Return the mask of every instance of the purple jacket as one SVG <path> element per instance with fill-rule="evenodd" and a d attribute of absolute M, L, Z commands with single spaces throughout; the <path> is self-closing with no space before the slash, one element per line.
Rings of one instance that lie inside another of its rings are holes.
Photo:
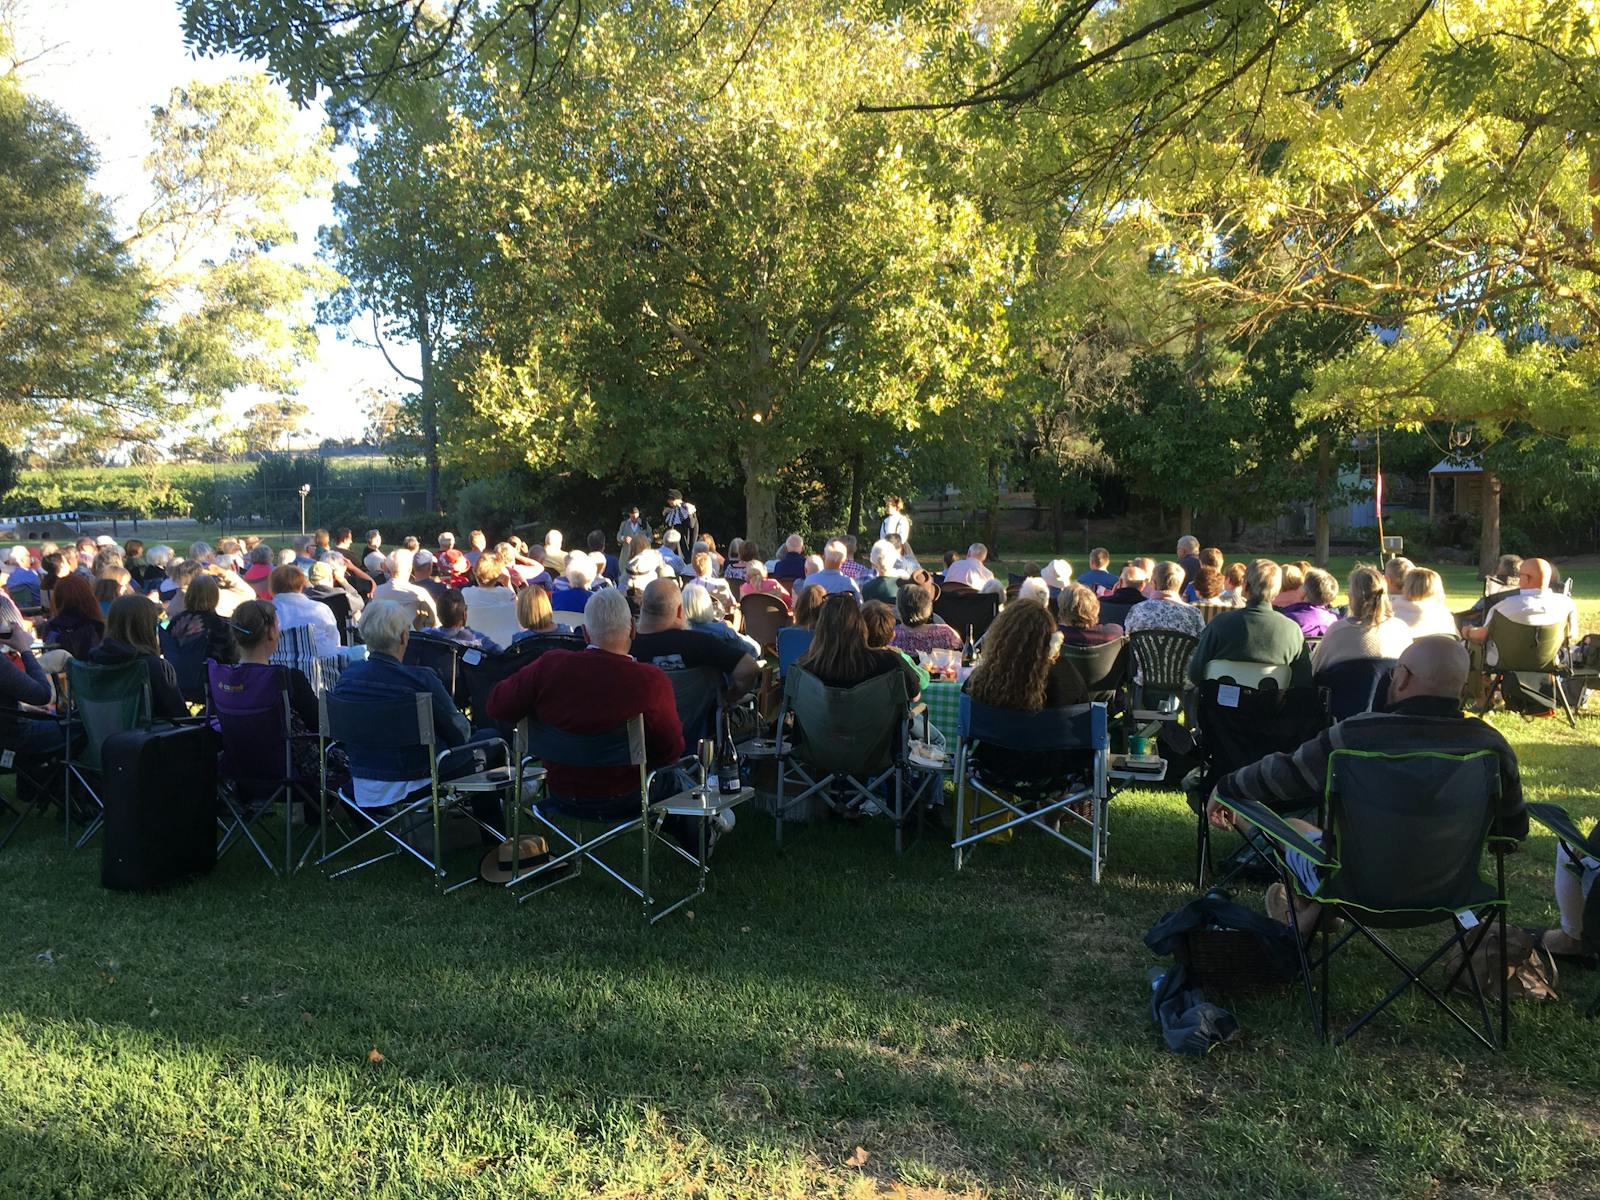
<path fill-rule="evenodd" d="M 1281 614 L 1294 620 L 1306 637 L 1321 637 L 1338 618 L 1337 614 L 1330 608 L 1305 602 L 1301 602 L 1278 609 Z"/>

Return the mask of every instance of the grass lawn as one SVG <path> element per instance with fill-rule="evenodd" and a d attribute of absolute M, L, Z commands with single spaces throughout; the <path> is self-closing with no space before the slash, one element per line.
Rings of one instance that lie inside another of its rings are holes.
<path fill-rule="evenodd" d="M 1297 994 L 1238 1003 L 1243 1037 L 1201 1061 L 1162 1051 L 1148 1014 L 1144 930 L 1187 897 L 1194 824 L 1177 794 L 1129 791 L 1114 801 L 1108 880 L 1092 888 L 1083 864 L 1029 838 L 982 850 L 959 876 L 934 837 L 895 859 L 886 826 L 818 825 L 773 848 L 768 820 L 751 812 L 717 854 L 717 875 L 693 914 L 646 930 L 622 892 L 589 877 L 520 906 L 488 887 L 440 899 L 420 873 L 389 864 L 333 883 L 313 873 L 278 884 L 236 850 L 210 878 L 162 895 L 126 896 L 99 889 L 97 854 L 65 852 L 54 824 L 31 822 L 0 862 L 0 1197 L 256 1197 L 1371 1196 L 1580 1196 L 1600 1194 L 1600 1124 L 1595 1117 L 1594 1026 L 1578 1016 L 1600 975 L 1564 972 L 1562 1004 L 1515 1010 L 1509 1053 L 1481 1051 L 1417 1003 L 1403 1003 L 1339 1051 L 1315 1047 Z M 1495 716 L 1521 753 L 1528 795 L 1600 817 L 1600 756 L 1591 715 L 1579 725 Z M 1551 923 L 1553 840 L 1537 833 L 1512 863 L 1513 920 Z M 1373 954 L 1359 953 L 1334 1006 L 1347 1013 L 1389 982 Z"/>

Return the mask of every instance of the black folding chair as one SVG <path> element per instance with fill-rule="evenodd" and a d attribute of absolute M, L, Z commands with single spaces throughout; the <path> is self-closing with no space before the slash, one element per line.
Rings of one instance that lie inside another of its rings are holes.
<path fill-rule="evenodd" d="M 1113 714 L 1121 712 L 1123 695 L 1128 677 L 1128 642 L 1125 637 L 1105 643 L 1091 646 L 1063 646 L 1054 669 L 1067 697 L 1081 695 L 1085 702 L 1104 702 Z"/>
<path fill-rule="evenodd" d="M 719 707 L 722 689 L 722 675 L 713 666 L 664 671 L 674 694 L 675 704 L 686 746 L 691 748 L 702 739 L 717 739 L 720 734 L 720 714 Z"/>
<path fill-rule="evenodd" d="M 1359 934 L 1401 972 L 1402 980 L 1333 1039 L 1342 1044 L 1414 985 L 1447 1015 L 1489 1049 L 1503 1049 L 1509 1041 L 1509 990 L 1507 973 L 1500 972 L 1498 1033 L 1471 957 L 1498 927 L 1500 962 L 1506 961 L 1505 841 L 1490 836 L 1500 789 L 1499 759 L 1491 750 L 1456 755 L 1433 752 L 1381 753 L 1336 750 L 1330 758 L 1325 792 L 1315 825 L 1322 831 L 1320 845 L 1266 807 L 1219 794 L 1219 802 L 1264 834 L 1291 898 L 1290 910 L 1312 1024 L 1320 1041 L 1329 1040 L 1330 961 Z M 1451 934 L 1414 967 L 1376 930 L 1408 930 L 1448 923 Z M 1294 898 L 1312 899 L 1322 906 L 1315 961 L 1306 950 L 1311 931 L 1299 928 Z M 1445 996 L 1465 973 L 1482 1023 L 1476 1027 Z M 1461 959 L 1443 988 L 1437 990 L 1424 976 L 1453 949 Z M 1495 857 L 1495 882 L 1484 880 L 1480 870 L 1486 851 Z M 1334 940 L 1328 918 L 1337 912 L 1350 926 Z"/>
<path fill-rule="evenodd" d="M 208 639 L 204 627 L 197 627 L 197 631 L 186 638 L 178 638 L 168 629 L 159 629 L 158 634 L 162 657 L 172 665 L 181 696 L 187 703 L 202 705 L 206 704 L 208 681 L 207 665 Z"/>
<path fill-rule="evenodd" d="M 1211 831 L 1204 805 L 1217 784 L 1231 773 L 1275 753 L 1290 753 L 1330 725 L 1325 694 L 1318 688 L 1256 689 L 1211 679 L 1202 684 L 1196 696 L 1195 712 L 1196 722 L 1195 745 L 1203 760 L 1200 779 L 1189 792 L 1190 803 L 1197 809 L 1196 890 L 1205 892 L 1211 859 Z M 1246 868 L 1262 847 L 1247 836 L 1245 846 L 1225 861 L 1219 887 Z"/>
<path fill-rule="evenodd" d="M 1337 720 L 1377 709 L 1386 694 L 1389 680 L 1398 660 L 1388 658 L 1346 660 L 1316 673 L 1312 685 L 1326 691 L 1329 711 L 1333 719 Z"/>
<path fill-rule="evenodd" d="M 982 638 L 997 615 L 1003 598 L 997 594 L 947 588 L 933 602 L 933 612 L 965 637 L 969 632 L 973 640 Z"/>
<path fill-rule="evenodd" d="M 1585 836 L 1570 815 L 1559 805 L 1544 803 L 1531 803 L 1526 805 L 1528 816 L 1555 834 L 1567 858 L 1566 868 L 1582 873 L 1585 858 L 1600 861 L 1600 825 Z M 1586 891 L 1583 919 L 1582 951 L 1587 956 L 1600 958 L 1600 882 Z M 1600 994 L 1584 1012 L 1590 1019 L 1600 1016 Z"/>
<path fill-rule="evenodd" d="M 563 634 L 552 634 L 522 640 L 497 653 L 472 649 L 465 650 L 460 657 L 459 680 L 466 693 L 470 718 L 474 728 L 496 728 L 509 739 L 514 731 L 512 726 L 492 721 L 487 715 L 488 698 L 496 686 L 552 649 L 582 650 L 586 644 L 582 637 Z"/>
<path fill-rule="evenodd" d="M 5 848 L 29 815 L 46 812 L 52 800 L 58 798 L 64 768 L 65 746 L 59 751 L 47 754 L 27 753 L 24 749 L 29 740 L 24 732 L 27 725 L 41 723 L 64 731 L 66 727 L 61 719 L 52 713 L 21 709 L 0 714 L 0 774 L 10 773 L 14 780 L 14 799 L 0 794 L 0 807 L 6 814 L 6 827 L 0 835 L 0 851 Z"/>
<path fill-rule="evenodd" d="M 461 679 L 462 658 L 468 648 L 451 639 L 414 631 L 409 637 L 403 661 L 404 665 L 428 668 L 437 675 L 456 704 L 463 707 L 470 702 Z"/>

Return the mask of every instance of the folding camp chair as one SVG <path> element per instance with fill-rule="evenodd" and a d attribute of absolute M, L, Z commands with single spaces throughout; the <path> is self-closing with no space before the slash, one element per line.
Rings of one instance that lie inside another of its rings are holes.
<path fill-rule="evenodd" d="M 296 857 L 293 807 L 296 801 L 321 806 L 316 792 L 320 781 L 297 776 L 294 764 L 288 677 L 282 665 L 208 663 L 208 716 L 222 744 L 218 762 L 221 800 L 228 814 L 218 844 L 219 858 L 242 836 L 276 877 L 292 874 L 303 866 L 317 845 L 309 826 L 302 851 Z M 256 834 L 257 824 L 274 812 L 282 814 L 283 832 L 281 868 Z M 314 734 L 299 735 L 313 740 Z"/>
<path fill-rule="evenodd" d="M 319 697 L 332 691 L 343 668 L 344 660 L 337 656 L 319 656 L 313 631 L 309 626 L 299 626 L 281 632 L 279 644 L 269 660 L 273 663 L 293 667 L 303 673 Z"/>
<path fill-rule="evenodd" d="M 1555 834 L 1565 852 L 1567 860 L 1566 869 L 1576 870 L 1582 876 L 1586 859 L 1600 861 L 1600 826 L 1584 836 L 1568 813 L 1558 805 L 1543 803 L 1526 804 L 1527 815 Z M 1600 956 L 1600 884 L 1593 884 L 1584 895 L 1582 950 L 1585 955 Z M 1600 1016 L 1600 994 L 1584 1012 L 1590 1019 Z"/>
<path fill-rule="evenodd" d="M 466 695 L 468 711 L 474 728 L 496 728 L 509 740 L 515 730 L 509 725 L 492 721 L 486 714 L 489 696 L 497 685 L 553 649 L 582 650 L 586 644 L 581 637 L 562 635 L 548 635 L 516 642 L 502 651 L 492 652 L 468 648 L 460 656 L 459 682 Z"/>
<path fill-rule="evenodd" d="M 192 704 L 205 704 L 208 679 L 207 668 L 208 639 L 203 628 L 186 638 L 178 638 L 168 628 L 159 628 L 158 632 L 161 655 L 173 667 L 180 693 L 184 700 Z"/>
<path fill-rule="evenodd" d="M 1293 685 L 1293 667 L 1281 664 L 1266 664 L 1234 660 L 1215 659 L 1206 664 L 1205 679 L 1261 690 L 1286 689 Z"/>
<path fill-rule="evenodd" d="M 351 606 L 349 594 L 341 590 L 327 595 L 321 594 L 311 597 L 331 610 L 335 619 L 340 645 L 347 646 L 351 644 Z"/>
<path fill-rule="evenodd" d="M 409 638 L 403 660 L 404 665 L 424 667 L 432 671 L 438 676 L 453 700 L 460 706 L 469 702 L 461 677 L 462 656 L 468 648 L 450 638 L 414 631 Z"/>
<path fill-rule="evenodd" d="M 1017 827 L 1030 824 L 1090 859 L 1091 882 L 1100 883 L 1106 852 L 1109 787 L 1109 730 L 1107 706 L 1097 703 L 1026 713 L 983 705 L 964 692 L 960 697 L 959 734 L 956 756 L 956 838 L 952 843 L 957 871 L 963 867 L 970 845 Z M 1044 751 L 1063 751 L 1074 766 L 1052 778 L 1037 778 L 1011 770 L 1007 752 L 1035 753 Z M 1088 846 L 1055 826 L 1062 820 L 1087 826 Z M 997 807 L 968 816 L 968 792 L 987 798 Z M 1087 818 L 1070 807 L 1088 801 Z"/>
<path fill-rule="evenodd" d="M 744 632 L 756 641 L 766 653 L 776 653 L 777 640 L 780 630 L 793 625 L 793 618 L 789 608 L 778 597 L 768 594 L 756 593 L 742 596 L 739 601 L 739 608 L 743 616 Z"/>
<path fill-rule="evenodd" d="M 1312 685 L 1326 691 L 1329 711 L 1334 721 L 1376 709 L 1385 696 L 1389 679 L 1397 663 L 1395 658 L 1345 660 L 1316 673 Z"/>
<path fill-rule="evenodd" d="M 40 609 L 41 601 L 40 586 L 36 583 L 20 583 L 6 586 L 6 591 L 18 608 L 26 614 L 30 610 Z"/>
<path fill-rule="evenodd" d="M 53 713 L 17 709 L 0 716 L 0 773 L 10 773 L 14 780 L 14 799 L 0 794 L 0 807 L 6 814 L 6 827 L 0 835 L 0 850 L 4 849 L 30 814 L 44 812 L 56 794 L 56 785 L 60 780 L 64 762 L 64 752 L 40 755 L 25 753 L 23 748 L 27 743 L 23 730 L 27 723 L 42 723 L 61 729 L 64 723 Z"/>
<path fill-rule="evenodd" d="M 716 669 L 711 667 L 664 671 L 672 689 L 686 747 L 692 747 L 703 739 L 717 740 L 720 733 L 720 719 L 719 704 L 722 688 L 722 677 Z"/>
<path fill-rule="evenodd" d="M 908 806 L 902 771 L 908 750 L 909 699 L 903 673 L 898 670 L 880 675 L 848 688 L 830 688 L 807 670 L 796 667 L 786 678 L 777 727 L 778 786 L 774 812 L 776 840 L 781 846 L 785 817 L 815 797 L 836 811 L 856 806 L 887 814 L 894 824 L 896 854 L 904 851 L 903 831 L 915 802 Z M 792 713 L 796 721 L 792 735 L 786 735 L 786 715 Z M 791 786 L 799 790 L 785 795 Z"/>
<path fill-rule="evenodd" d="M 796 626 L 788 626 L 779 630 L 775 639 L 779 662 L 778 670 L 780 678 L 786 678 L 794 664 L 810 647 L 814 633 L 813 629 Z"/>
<path fill-rule="evenodd" d="M 1571 672 L 1562 659 L 1566 641 L 1566 630 L 1563 624 L 1527 625 L 1512 621 L 1499 613 L 1491 613 L 1488 623 L 1488 644 L 1494 648 L 1496 661 L 1485 668 L 1487 683 L 1481 711 L 1492 709 L 1496 692 L 1509 702 L 1506 687 L 1516 687 L 1522 696 L 1539 697 L 1536 703 L 1545 704 L 1542 694 L 1519 678 L 1507 678 L 1525 674 L 1541 676 L 1551 681 L 1556 701 L 1572 727 L 1576 727 L 1575 718 L 1564 684 Z"/>
<path fill-rule="evenodd" d="M 443 864 L 442 821 L 452 813 L 460 813 L 497 841 L 504 840 L 504 833 L 476 816 L 469 807 L 456 802 L 467 793 L 508 793 L 516 783 L 516 773 L 509 764 L 457 779 L 441 781 L 439 767 L 450 750 L 441 751 L 436 741 L 431 694 L 419 691 L 415 696 L 381 700 L 350 700 L 327 694 L 320 698 L 321 776 L 319 780 L 322 808 L 319 830 L 320 866 L 368 839 L 391 842 L 394 848 L 331 874 L 334 879 L 389 859 L 407 854 L 428 868 L 440 890 L 447 894 L 479 880 L 476 871 L 451 884 Z M 329 813 L 328 749 L 336 744 L 350 751 L 370 746 L 388 753 L 410 750 L 426 751 L 430 782 L 426 789 L 380 811 L 356 805 L 354 781 L 336 794 L 359 824 L 359 832 L 331 851 L 326 848 Z M 431 821 L 431 841 L 425 854 L 411 839 Z M 497 745 L 508 758 L 509 749 L 503 739 L 488 739 L 476 744 L 486 749 Z"/>
<path fill-rule="evenodd" d="M 1133 663 L 1133 677 L 1130 712 L 1133 723 L 1144 737 L 1152 735 L 1165 723 L 1176 721 L 1181 714 L 1183 697 L 1187 684 L 1187 669 L 1199 640 L 1195 636 L 1171 629 L 1136 630 L 1127 638 Z"/>
<path fill-rule="evenodd" d="M 1490 750 L 1456 755 L 1431 752 L 1381 754 L 1337 749 L 1330 758 L 1325 793 L 1316 824 L 1323 832 L 1319 845 L 1266 807 L 1223 795 L 1218 801 L 1264 834 L 1291 896 L 1315 900 L 1324 908 L 1315 963 L 1306 951 L 1310 932 L 1300 930 L 1293 903 L 1290 907 L 1311 1020 L 1320 1041 L 1329 1036 L 1330 962 L 1359 933 L 1401 972 L 1402 981 L 1347 1026 L 1334 1041 L 1345 1042 L 1413 985 L 1419 988 L 1454 1021 L 1491 1049 L 1506 1047 L 1509 1033 L 1508 974 L 1500 972 L 1498 1035 L 1471 957 L 1498 926 L 1500 962 L 1505 962 L 1506 902 L 1504 860 L 1507 843 L 1490 835 L 1500 789 L 1499 758 Z M 1451 936 L 1416 966 L 1411 965 L 1375 930 L 1420 928 L 1449 923 Z M 1463 973 L 1469 982 L 1483 1027 L 1475 1027 L 1445 996 Z M 1423 976 L 1452 949 L 1460 951 L 1460 962 L 1441 991 Z M 1494 855 L 1497 875 L 1491 885 L 1479 871 L 1486 850 Z M 1351 927 L 1333 940 L 1328 917 L 1337 912 Z M 1313 981 L 1314 970 L 1320 970 L 1320 987 Z"/>
<path fill-rule="evenodd" d="M 1330 725 L 1325 693 L 1314 687 L 1256 689 L 1209 679 L 1198 690 L 1195 701 L 1196 747 L 1204 760 L 1200 777 L 1189 793 L 1198 819 L 1196 846 L 1196 889 L 1205 892 L 1211 859 L 1211 830 L 1204 804 L 1218 783 L 1230 774 L 1275 753 L 1290 753 Z M 1218 887 L 1243 870 L 1260 850 L 1259 839 L 1246 838 L 1246 845 L 1225 861 Z"/>
<path fill-rule="evenodd" d="M 713 820 L 755 795 L 749 787 L 732 796 L 720 793 L 713 782 L 654 799 L 659 772 L 648 768 L 643 718 L 637 715 L 615 730 L 580 735 L 528 720 L 519 723 L 516 733 L 517 803 L 513 808 L 513 838 L 516 842 L 529 765 L 534 762 L 590 767 L 631 767 L 637 771 L 637 789 L 614 797 L 584 798 L 551 795 L 546 777 L 541 795 L 528 806 L 529 816 L 564 847 L 545 861 L 515 875 L 504 886 L 535 885 L 517 898 L 519 903 L 578 876 L 588 862 L 639 900 L 647 921 L 652 925 L 704 893 L 709 875 Z M 659 844 L 696 869 L 696 883 L 692 891 L 663 906 L 655 893 L 652 852 Z M 637 883 L 603 860 L 599 853 L 605 846 L 637 833 L 640 837 L 640 877 Z M 689 846 L 667 831 L 668 820 L 679 833 L 687 822 L 698 827 Z M 560 817 L 577 825 L 576 837 L 556 819 Z M 598 832 L 588 837 L 587 825 L 598 825 Z M 685 759 L 676 766 L 683 767 L 694 760 Z"/>
<path fill-rule="evenodd" d="M 1091 646 L 1063 646 L 1054 669 L 1066 686 L 1066 696 L 1083 695 L 1088 701 L 1106 703 L 1114 711 L 1120 711 L 1120 700 L 1128 675 L 1128 639 L 1119 638 L 1110 642 Z"/>
<path fill-rule="evenodd" d="M 1002 596 L 992 593 L 946 588 L 933 603 L 933 612 L 948 624 L 975 641 L 982 638 L 997 615 L 1001 604 Z"/>
<path fill-rule="evenodd" d="M 107 739 L 118 733 L 149 728 L 152 722 L 152 703 L 147 669 L 142 659 L 116 665 L 101 665 L 71 658 L 66 665 L 70 703 L 70 715 L 65 763 L 65 843 L 79 849 L 90 840 L 103 824 L 104 802 L 96 786 L 101 783 L 102 749 Z M 75 784 L 85 793 L 90 817 L 76 843 L 72 836 Z"/>

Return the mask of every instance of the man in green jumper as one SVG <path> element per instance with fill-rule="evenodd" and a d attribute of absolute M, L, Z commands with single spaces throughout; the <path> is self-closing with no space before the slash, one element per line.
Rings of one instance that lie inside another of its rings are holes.
<path fill-rule="evenodd" d="M 1277 611 L 1271 603 L 1281 589 L 1281 570 L 1276 562 L 1257 558 L 1247 569 L 1244 585 L 1246 604 L 1241 608 L 1217 615 L 1204 629 L 1188 666 L 1188 678 L 1197 688 L 1205 680 L 1208 663 L 1218 660 L 1292 666 L 1295 686 L 1311 682 L 1310 658 L 1302 631 L 1295 621 Z"/>

